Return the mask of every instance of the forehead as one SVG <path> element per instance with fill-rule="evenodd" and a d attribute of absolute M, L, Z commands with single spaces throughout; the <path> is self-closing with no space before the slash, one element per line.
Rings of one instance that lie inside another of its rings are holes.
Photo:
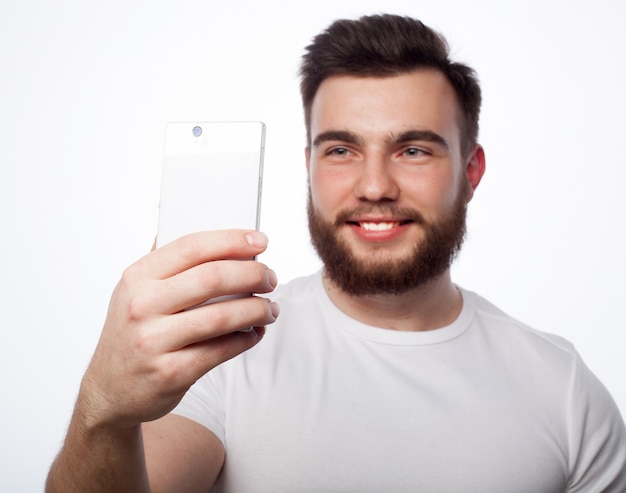
<path fill-rule="evenodd" d="M 334 76 L 324 80 L 318 89 L 311 108 L 311 134 L 313 140 L 320 133 L 332 130 L 347 130 L 370 138 L 413 129 L 433 131 L 444 136 L 450 146 L 459 145 L 459 136 L 460 108 L 456 94 L 447 79 L 441 72 L 431 69 L 420 69 L 408 73 L 384 77 L 361 77 L 349 75 Z"/>

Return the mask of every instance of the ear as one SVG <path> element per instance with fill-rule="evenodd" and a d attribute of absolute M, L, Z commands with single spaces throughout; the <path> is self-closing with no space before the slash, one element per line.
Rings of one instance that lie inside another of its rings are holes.
<path fill-rule="evenodd" d="M 473 196 L 474 191 L 478 186 L 484 174 L 486 166 L 485 155 L 484 149 L 479 145 L 477 145 L 466 161 L 466 175 L 469 186 L 468 191 L 468 203 Z"/>
<path fill-rule="evenodd" d="M 307 173 L 311 172 L 310 171 L 310 148 L 307 146 L 305 149 L 305 158 Z"/>

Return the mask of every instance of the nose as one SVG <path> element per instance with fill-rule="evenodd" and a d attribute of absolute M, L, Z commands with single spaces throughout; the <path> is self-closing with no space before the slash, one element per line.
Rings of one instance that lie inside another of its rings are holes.
<path fill-rule="evenodd" d="M 361 163 L 358 170 L 359 175 L 356 181 L 354 193 L 359 200 L 372 202 L 387 201 L 396 201 L 400 192 L 396 177 L 394 175 L 393 164 L 382 155 L 375 154 L 367 157 Z"/>

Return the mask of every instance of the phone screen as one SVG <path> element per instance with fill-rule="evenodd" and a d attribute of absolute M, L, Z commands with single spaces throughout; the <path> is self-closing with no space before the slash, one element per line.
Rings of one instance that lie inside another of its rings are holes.
<path fill-rule="evenodd" d="M 168 124 L 166 128 L 164 151 L 157 245 L 160 246 L 186 234 L 199 231 L 235 228 L 259 229 L 265 138 L 265 125 L 261 122 L 178 122 Z"/>

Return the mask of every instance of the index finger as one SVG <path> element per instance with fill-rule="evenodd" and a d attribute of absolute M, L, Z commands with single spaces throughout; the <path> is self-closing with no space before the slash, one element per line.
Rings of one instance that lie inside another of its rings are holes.
<path fill-rule="evenodd" d="M 186 235 L 153 251 L 141 259 L 131 267 L 139 273 L 154 279 L 165 279 L 206 262 L 218 260 L 251 258 L 263 252 L 267 248 L 268 238 L 264 233 L 252 230 L 229 229 L 231 230 L 205 231 Z"/>

